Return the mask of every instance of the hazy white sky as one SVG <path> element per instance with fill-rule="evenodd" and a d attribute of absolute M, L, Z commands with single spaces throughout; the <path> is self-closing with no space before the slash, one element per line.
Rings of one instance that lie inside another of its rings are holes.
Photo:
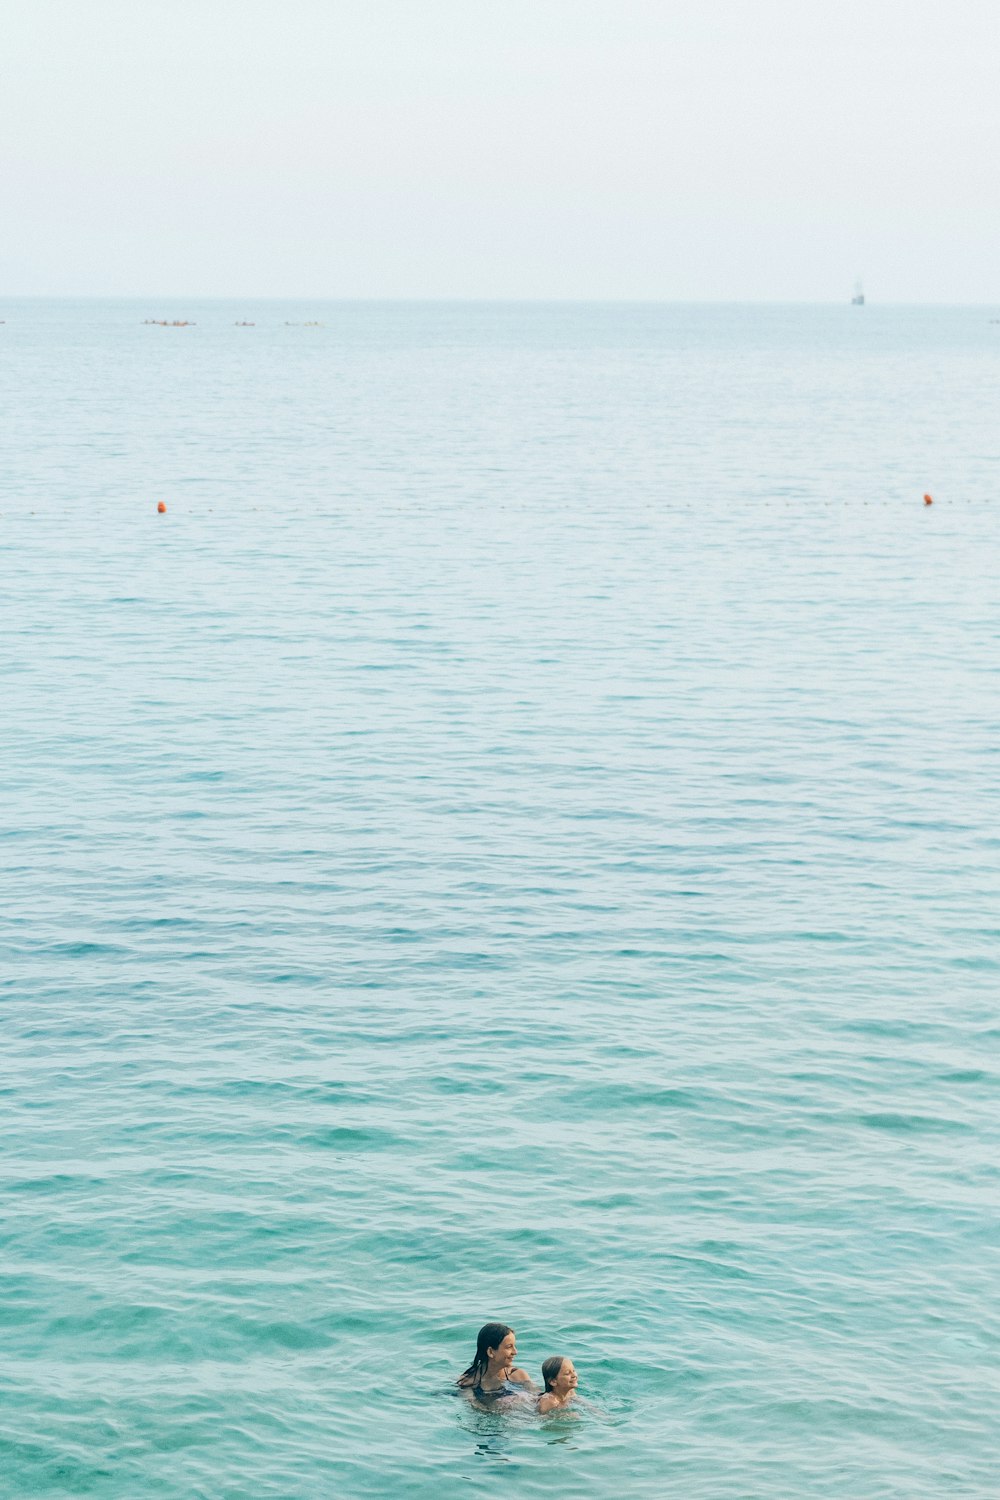
<path fill-rule="evenodd" d="M 512 297 L 843 300 L 860 272 L 871 300 L 1000 302 L 1000 4 L 993 0 L 556 0 L 3 0 L 0 4 L 0 293 L 378 297 Z"/>

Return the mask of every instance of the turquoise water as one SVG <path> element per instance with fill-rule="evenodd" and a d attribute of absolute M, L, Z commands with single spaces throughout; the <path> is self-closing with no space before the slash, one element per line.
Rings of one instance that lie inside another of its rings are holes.
<path fill-rule="evenodd" d="M 675 1496 L 684 1500 L 995 1496 L 1000 1401 L 998 538 L 1000 328 L 983 309 L 15 303 L 0 308 L 3 807 L 3 1197 L 0 1320 L 0 1490 L 5 1496 L 243 1497 Z M 523 1365 L 569 1353 L 601 1415 L 561 1425 L 477 1415 L 447 1390 L 487 1318 L 514 1324 Z M 144 317 L 195 318 L 189 329 L 142 326 Z"/>

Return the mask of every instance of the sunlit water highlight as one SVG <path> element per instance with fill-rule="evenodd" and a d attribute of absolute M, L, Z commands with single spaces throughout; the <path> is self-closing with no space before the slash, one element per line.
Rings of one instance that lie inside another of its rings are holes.
<path fill-rule="evenodd" d="M 0 309 L 3 804 L 3 1295 L 0 1304 L 0 1489 L 5 1496 L 238 1497 L 678 1496 L 677 1500 L 995 1496 L 1000 1403 L 998 915 L 1000 908 L 997 543 L 1000 328 L 984 310 L 19 303 Z M 527 1368 L 564 1351 L 604 1415 L 555 1424 L 476 1413 L 448 1390 L 486 1318 L 512 1321 Z M 194 318 L 186 330 L 142 325 L 144 317 Z"/>

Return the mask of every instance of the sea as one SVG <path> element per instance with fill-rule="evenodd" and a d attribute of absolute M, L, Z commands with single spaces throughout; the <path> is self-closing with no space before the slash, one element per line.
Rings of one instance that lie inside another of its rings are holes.
<path fill-rule="evenodd" d="M 0 1495 L 142 1500 L 610 1500 L 996 1500 L 1000 1455 L 1000 308 L 182 301 L 150 298 L 0 303 L 0 937 Z M 587 1405 L 576 1416 L 476 1410 L 453 1385 L 487 1320 L 510 1324 L 529 1376 L 553 1353 L 573 1358 Z"/>

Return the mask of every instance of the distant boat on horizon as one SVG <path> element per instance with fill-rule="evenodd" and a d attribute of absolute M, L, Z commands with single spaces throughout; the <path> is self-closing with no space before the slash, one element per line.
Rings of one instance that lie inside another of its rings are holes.
<path fill-rule="evenodd" d="M 854 292 L 851 301 L 854 306 L 865 306 L 865 297 L 861 279 L 856 280 Z"/>

